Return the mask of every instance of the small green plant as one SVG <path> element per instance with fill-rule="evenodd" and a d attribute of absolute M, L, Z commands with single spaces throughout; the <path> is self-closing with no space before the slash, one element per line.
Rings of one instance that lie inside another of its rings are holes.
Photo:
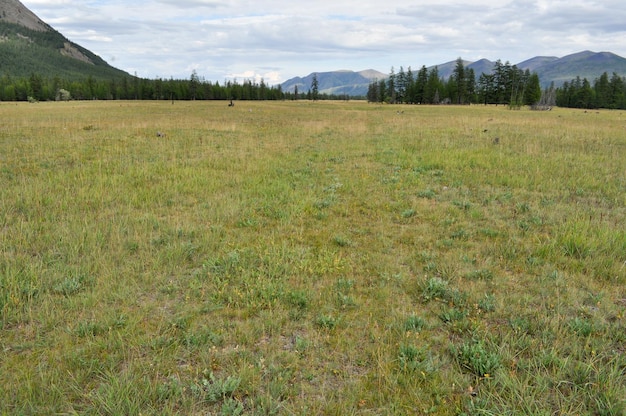
<path fill-rule="evenodd" d="M 160 401 L 176 400 L 182 397 L 184 393 L 186 386 L 181 383 L 180 378 L 175 376 L 170 376 L 163 382 L 158 385 L 156 390 L 157 396 Z"/>
<path fill-rule="evenodd" d="M 88 321 L 86 322 L 79 322 L 75 330 L 76 335 L 80 337 L 97 336 L 107 331 L 103 326 L 95 322 Z"/>
<path fill-rule="evenodd" d="M 316 322 L 317 326 L 321 328 L 330 330 L 335 329 L 335 328 L 338 324 L 338 318 L 334 317 L 330 315 L 321 315 L 317 317 Z"/>
<path fill-rule="evenodd" d="M 425 357 L 425 351 L 413 345 L 402 345 L 399 347 L 398 358 L 399 366 L 401 370 L 406 371 L 410 371 L 418 369 L 421 365 Z"/>
<path fill-rule="evenodd" d="M 494 295 L 492 294 L 486 294 L 479 300 L 478 304 L 478 308 L 484 312 L 494 312 L 496 309 L 496 300 Z"/>
<path fill-rule="evenodd" d="M 593 323 L 589 320 L 584 318 L 576 317 L 570 321 L 568 325 L 569 329 L 577 335 L 583 337 L 587 337 L 591 335 L 594 331 L 594 327 Z"/>
<path fill-rule="evenodd" d="M 217 377 L 210 371 L 207 378 L 206 376 L 197 384 L 193 384 L 191 388 L 194 393 L 208 403 L 216 403 L 222 401 L 226 401 L 227 399 L 232 397 L 235 392 L 239 387 L 241 383 L 241 378 L 230 376 L 222 379 Z"/>
<path fill-rule="evenodd" d="M 438 277 L 434 277 L 427 280 L 422 286 L 422 299 L 427 302 L 432 300 L 441 299 L 445 299 L 449 289 L 448 286 L 448 282 Z"/>
<path fill-rule="evenodd" d="M 338 246 L 341 247 L 349 247 L 354 245 L 354 243 L 348 238 L 342 235 L 337 235 L 333 237 L 333 243 Z"/>
<path fill-rule="evenodd" d="M 227 397 L 222 404 L 220 415 L 225 416 L 239 416 L 244 414 L 245 409 L 242 403 L 231 397 Z"/>
<path fill-rule="evenodd" d="M 343 293 L 348 293 L 352 291 L 354 287 L 356 281 L 342 277 L 337 280 L 335 286 L 338 292 Z"/>
<path fill-rule="evenodd" d="M 493 376 L 496 371 L 500 368 L 501 364 L 500 356 L 496 353 L 489 351 L 483 341 L 475 340 L 470 342 L 465 342 L 458 346 L 451 346 L 451 351 L 461 367 L 479 377 L 483 377 L 488 378 Z"/>
<path fill-rule="evenodd" d="M 182 336 L 182 344 L 188 348 L 192 348 L 201 347 L 209 345 L 221 345 L 223 341 L 223 336 L 214 332 L 207 328 L 202 328 L 192 331 L 186 330 Z"/>
<path fill-rule="evenodd" d="M 530 206 L 528 203 L 524 202 L 522 203 L 520 203 L 516 204 L 516 208 L 515 209 L 516 213 L 520 214 L 527 213 L 530 211 Z"/>
<path fill-rule="evenodd" d="M 489 281 L 493 279 L 493 273 L 491 270 L 487 269 L 477 269 L 479 270 L 474 270 L 469 272 L 465 274 L 464 278 L 471 280 L 484 280 Z"/>
<path fill-rule="evenodd" d="M 436 194 L 434 190 L 430 189 L 424 189 L 426 190 L 419 191 L 417 194 L 417 196 L 421 198 L 432 199 L 436 197 Z"/>
<path fill-rule="evenodd" d="M 462 321 L 468 316 L 468 312 L 455 307 L 450 307 L 444 309 L 439 315 L 440 320 L 447 324 L 454 323 L 458 321 Z"/>
<path fill-rule="evenodd" d="M 514 317 L 509 320 L 510 327 L 514 330 L 515 334 L 524 334 L 532 332 L 534 328 L 532 321 L 528 318 L 524 317 Z"/>
<path fill-rule="evenodd" d="M 407 331 L 419 332 L 420 331 L 424 328 L 425 324 L 425 320 L 421 317 L 416 315 L 409 315 L 411 316 L 407 317 L 404 323 L 404 330 Z"/>
<path fill-rule="evenodd" d="M 337 294 L 337 302 L 338 306 L 342 309 L 355 307 L 357 304 L 355 298 L 351 295 L 346 294 L 339 292 Z"/>
<path fill-rule="evenodd" d="M 85 285 L 86 278 L 81 275 L 79 276 L 71 276 L 66 278 L 55 285 L 54 284 L 53 291 L 56 293 L 61 294 L 68 297 L 77 293 L 83 290 Z"/>
<path fill-rule="evenodd" d="M 586 238 L 581 236 L 570 235 L 562 238 L 561 242 L 563 251 L 567 256 L 579 259 L 583 259 L 590 256 L 592 252 L 591 248 L 589 246 Z"/>
<path fill-rule="evenodd" d="M 436 265 L 435 271 L 438 277 L 446 281 L 450 281 L 454 280 L 457 276 L 458 268 L 457 270 L 457 265 L 452 262 L 442 262 Z"/>
<path fill-rule="evenodd" d="M 243 217 L 237 221 L 236 226 L 240 228 L 255 227 L 258 225 L 258 221 L 256 218 L 252 217 Z"/>
<path fill-rule="evenodd" d="M 305 338 L 300 336 L 296 336 L 295 338 L 294 345 L 295 350 L 301 354 L 304 354 L 306 350 L 310 347 L 310 342 Z"/>
<path fill-rule="evenodd" d="M 415 216 L 417 212 L 415 209 L 407 209 L 402 212 L 402 218 L 403 218 L 407 219 Z"/>
<path fill-rule="evenodd" d="M 470 236 L 470 235 L 466 230 L 461 228 L 453 232 L 450 236 L 453 240 L 468 240 Z"/>
<path fill-rule="evenodd" d="M 453 201 L 453 205 L 464 211 L 468 211 L 472 208 L 472 204 L 468 201 L 464 200 L 465 201 Z"/>
<path fill-rule="evenodd" d="M 287 304 L 300 310 L 304 310 L 308 308 L 309 304 L 309 297 L 308 293 L 302 290 L 289 291 L 285 296 Z"/>

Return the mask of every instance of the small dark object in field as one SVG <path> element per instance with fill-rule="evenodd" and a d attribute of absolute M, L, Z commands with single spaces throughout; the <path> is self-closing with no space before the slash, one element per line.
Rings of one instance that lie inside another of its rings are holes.
<path fill-rule="evenodd" d="M 493 140 L 493 144 L 495 145 L 499 144 L 500 140 L 500 138 L 499 137 L 495 137 Z"/>
<path fill-rule="evenodd" d="M 156 136 L 162 138 L 166 137 L 166 134 L 160 131 L 157 131 Z"/>
<path fill-rule="evenodd" d="M 484 129 L 483 131 L 484 133 L 488 132 L 488 129 Z"/>
<path fill-rule="evenodd" d="M 234 107 L 234 103 L 232 99 L 231 99 L 229 104 L 227 105 L 230 107 Z"/>

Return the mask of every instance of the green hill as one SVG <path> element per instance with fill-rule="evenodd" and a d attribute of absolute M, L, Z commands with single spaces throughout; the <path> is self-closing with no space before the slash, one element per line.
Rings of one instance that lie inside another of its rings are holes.
<path fill-rule="evenodd" d="M 78 80 L 90 77 L 100 80 L 116 79 L 129 76 L 128 74 L 107 64 L 103 59 L 84 48 L 70 41 L 58 32 L 51 28 L 45 31 L 30 29 L 20 24 L 8 22 L 0 18 L 0 76 L 7 77 L 27 77 L 34 74 L 47 78 L 56 78 Z"/>

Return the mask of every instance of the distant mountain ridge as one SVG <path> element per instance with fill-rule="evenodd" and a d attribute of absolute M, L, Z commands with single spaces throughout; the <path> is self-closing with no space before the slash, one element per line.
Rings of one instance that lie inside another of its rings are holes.
<path fill-rule="evenodd" d="M 297 89 L 298 94 L 307 94 L 311 87 L 314 76 L 317 76 L 318 82 L 318 89 L 320 93 L 335 95 L 343 95 L 356 96 L 365 94 L 362 91 L 366 92 L 369 85 L 373 81 L 387 78 L 387 75 L 372 69 L 357 72 L 346 70 L 327 72 L 312 73 L 304 77 L 295 77 L 281 84 L 281 87 L 284 92 L 294 93 Z"/>
<path fill-rule="evenodd" d="M 626 77 L 626 59 L 610 52 L 599 52 L 583 51 L 562 57 L 538 56 L 523 61 L 515 65 L 520 69 L 537 73 L 544 88 L 553 83 L 556 87 L 577 77 L 586 78 L 591 82 L 598 78 L 606 71 L 609 75 L 616 73 L 622 77 Z M 354 96 L 366 96 L 369 84 L 375 79 L 380 80 L 387 79 L 388 75 L 374 70 L 357 72 L 341 71 L 317 73 L 320 93 L 337 94 L 337 92 Z M 303 78 L 297 77 L 284 82 L 281 86 L 284 92 L 293 92 L 294 86 L 298 84 L 298 91 L 306 93 L 310 87 L 314 73 Z M 483 73 L 491 73 L 496 62 L 484 59 L 473 62 L 464 60 L 465 67 L 474 69 L 477 78 Z M 447 80 L 453 72 L 456 63 L 456 59 L 436 66 L 440 77 Z M 367 72 L 374 75 L 369 77 L 369 81 L 363 81 L 368 77 L 362 76 L 362 72 Z M 420 68 L 411 68 L 415 74 Z"/>

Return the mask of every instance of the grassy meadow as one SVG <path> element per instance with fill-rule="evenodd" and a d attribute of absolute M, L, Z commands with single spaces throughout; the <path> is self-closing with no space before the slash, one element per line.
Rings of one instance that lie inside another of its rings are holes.
<path fill-rule="evenodd" d="M 503 107 L 385 106 L 354 102 L 238 102 L 232 109 L 224 102 L 134 102 L 0 103 L 0 415 L 127 415 L 626 415 L 626 112 L 558 109 L 549 112 L 511 111 Z"/>

